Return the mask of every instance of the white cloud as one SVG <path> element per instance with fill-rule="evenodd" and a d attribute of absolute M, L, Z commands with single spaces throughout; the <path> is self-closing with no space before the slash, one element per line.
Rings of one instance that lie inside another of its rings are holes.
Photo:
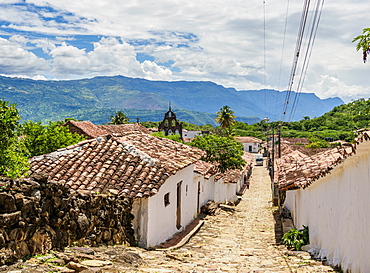
<path fill-rule="evenodd" d="M 370 93 L 370 87 L 366 87 L 355 85 L 350 86 L 341 81 L 337 78 L 329 75 L 325 75 L 320 77 L 320 81 L 315 84 L 311 85 L 310 88 L 313 92 L 321 98 L 328 98 L 338 96 L 342 98 L 346 102 L 347 102 L 361 98 L 368 98 Z"/>
<path fill-rule="evenodd" d="M 31 42 L 38 48 L 41 48 L 43 52 L 48 54 L 49 53 L 56 48 L 56 46 L 55 42 L 53 42 L 47 39 L 36 39 Z"/>
<path fill-rule="evenodd" d="M 24 50 L 23 54 L 27 55 L 25 44 L 33 44 L 51 57 L 53 76 L 64 79 L 88 76 L 121 74 L 126 76 L 160 80 L 206 80 L 241 90 L 265 88 L 285 89 L 289 80 L 301 12 L 303 5 L 303 1 L 290 1 L 287 31 L 285 37 L 285 51 L 282 55 L 285 21 L 286 3 L 266 1 L 265 6 L 260 2 L 248 2 L 237 0 L 227 2 L 219 0 L 191 1 L 170 0 L 146 0 L 144 5 L 141 1 L 97 0 L 28 0 L 20 5 L 4 5 L 0 11 L 0 19 L 10 23 L 2 26 L 2 34 L 8 30 L 23 31 L 33 34 L 45 34 L 54 38 L 29 37 L 15 36 L 9 42 Z M 352 39 L 361 33 L 368 16 L 365 11 L 370 9 L 370 2 L 363 0 L 339 0 L 335 2 L 326 2 L 313 51 L 303 91 L 316 92 L 321 89 L 319 96 L 343 96 L 348 99 L 359 96 L 366 96 L 369 84 L 368 69 L 370 64 L 364 65 L 361 60 L 361 53 L 356 52 Z M 84 38 L 76 35 L 96 35 L 104 38 L 93 44 L 93 49 L 77 47 L 76 40 Z M 141 63 L 136 60 L 136 53 L 143 53 L 154 58 Z M 266 12 L 265 31 L 264 30 L 263 13 L 264 7 Z M 171 63 L 170 67 L 159 66 L 162 63 Z M 45 74 L 34 68 L 33 74 Z M 32 4 L 32 8 L 26 8 L 26 4 Z M 121 37 L 124 42 L 112 37 Z M 16 2 L 7 0 L 8 4 Z M 35 60 L 41 60 L 35 56 Z"/>
<path fill-rule="evenodd" d="M 7 40 L 0 37 L 0 73 L 9 75 L 16 74 L 20 74 L 33 75 L 40 74 L 49 69 L 48 63 L 45 59 L 37 57 L 36 55 L 22 48 L 24 40 L 19 37 L 14 37 L 14 39 Z M 16 41 L 21 41 L 21 44 L 20 44 Z"/>
<path fill-rule="evenodd" d="M 22 74 L 15 74 L 11 75 L 5 74 L 0 74 L 2 76 L 18 78 L 23 78 L 37 80 L 48 80 L 47 78 L 41 75 L 30 76 Z"/>
<path fill-rule="evenodd" d="M 145 72 L 146 76 L 145 78 L 151 80 L 167 80 L 171 81 L 172 79 L 172 71 L 164 67 L 159 66 L 154 62 L 153 62 L 146 60 L 141 65 L 143 71 Z"/>
<path fill-rule="evenodd" d="M 53 72 L 58 76 L 62 78 L 77 78 L 94 76 L 99 75 L 103 75 L 110 76 L 118 74 L 131 77 L 137 77 L 149 79 L 164 79 L 171 80 L 171 70 L 158 66 L 156 63 L 147 61 L 141 64 L 137 61 L 135 52 L 133 47 L 126 43 L 115 38 L 103 38 L 98 42 L 94 43 L 94 49 L 88 53 L 83 49 L 79 49 L 73 46 L 70 46 L 64 43 L 51 51 L 50 54 L 53 58 Z"/>
<path fill-rule="evenodd" d="M 14 35 L 10 37 L 9 40 L 11 42 L 17 43 L 18 44 L 22 46 L 25 46 L 27 44 L 28 40 L 28 38 L 27 40 L 24 36 L 18 35 Z"/>

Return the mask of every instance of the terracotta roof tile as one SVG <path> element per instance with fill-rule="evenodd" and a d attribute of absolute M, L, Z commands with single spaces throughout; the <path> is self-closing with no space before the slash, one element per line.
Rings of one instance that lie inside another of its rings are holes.
<path fill-rule="evenodd" d="M 150 160 L 156 160 L 161 161 L 169 172 L 172 172 L 185 167 L 195 162 L 194 158 L 198 159 L 205 155 L 205 152 L 199 149 L 167 139 L 153 136 L 137 132 L 127 132 L 118 138 L 119 142 L 128 150 L 135 154 L 138 153 Z"/>
<path fill-rule="evenodd" d="M 289 152 L 280 158 L 276 159 L 274 181 L 279 184 L 279 188 L 284 190 L 296 188 L 305 188 L 312 184 L 317 179 L 326 175 L 336 166 L 345 160 L 349 156 L 353 155 L 355 153 L 357 145 L 365 141 L 370 140 L 370 131 L 363 131 L 355 140 L 355 144 L 350 146 L 338 147 L 331 149 L 327 149 L 319 153 L 308 156 L 296 150 L 294 152 L 291 148 Z M 285 151 L 289 151 L 289 149 L 285 147 Z"/>
<path fill-rule="evenodd" d="M 217 169 L 216 165 L 211 163 L 200 160 L 198 160 L 195 165 L 194 167 L 194 171 L 202 175 L 207 179 L 209 179 L 211 176 L 216 174 L 217 173 Z"/>
<path fill-rule="evenodd" d="M 143 197 L 155 194 L 169 176 L 197 161 L 205 153 L 199 149 L 165 139 L 158 138 L 139 132 L 131 132 L 120 138 L 111 136 L 101 137 L 81 142 L 77 144 L 49 154 L 32 158 L 30 171 L 31 175 L 35 173 L 42 172 L 49 174 L 49 179 L 59 181 L 74 190 L 85 189 L 101 192 L 106 192 L 112 189 L 118 190 L 120 194 L 132 197 Z"/>
<path fill-rule="evenodd" d="M 101 136 L 110 135 L 108 134 L 120 135 L 127 132 L 135 131 L 139 131 L 150 135 L 150 130 L 141 125 L 137 123 L 133 124 L 109 125 L 95 125 L 89 121 L 68 121 L 62 126 L 68 126 L 70 132 L 75 133 L 79 133 L 77 134 L 83 135 L 89 139 L 95 138 Z"/>
<path fill-rule="evenodd" d="M 301 144 L 305 145 L 309 144 L 309 142 L 308 138 L 287 138 L 285 137 L 281 139 L 282 144 L 283 143 L 291 144 L 295 145 L 296 144 Z"/>
<path fill-rule="evenodd" d="M 134 131 L 139 131 L 148 134 L 150 134 L 150 130 L 146 128 L 142 125 L 138 123 L 133 123 L 135 124 L 131 124 L 111 125 L 97 125 L 98 128 L 110 134 L 112 134 L 121 135 L 122 133 Z"/>
<path fill-rule="evenodd" d="M 68 126 L 70 132 L 75 133 L 79 133 L 77 134 L 83 135 L 90 139 L 95 138 L 99 136 L 107 135 L 108 134 L 105 130 L 100 129 L 95 125 L 89 121 L 73 121 L 71 120 L 67 122 L 62 126 Z"/>
<path fill-rule="evenodd" d="M 262 140 L 255 137 L 247 136 L 243 137 L 236 137 L 236 141 L 240 142 L 241 143 L 260 143 L 264 142 Z"/>

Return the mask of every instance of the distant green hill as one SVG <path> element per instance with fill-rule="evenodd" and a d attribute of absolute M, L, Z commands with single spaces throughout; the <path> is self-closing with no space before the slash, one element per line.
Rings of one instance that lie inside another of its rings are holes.
<path fill-rule="evenodd" d="M 164 114 L 168 109 L 169 102 L 181 121 L 202 125 L 207 123 L 215 125 L 215 114 L 222 106 L 227 105 L 234 111 L 238 120 L 249 124 L 257 122 L 266 117 L 278 120 L 281 114 L 282 105 L 285 97 L 284 93 L 272 90 L 248 91 L 237 91 L 232 88 L 226 88 L 211 82 L 196 82 L 178 81 L 174 82 L 158 81 L 151 81 L 120 76 L 64 81 L 38 81 L 27 79 L 0 77 L 0 98 L 17 104 L 23 119 L 37 121 L 61 120 L 68 117 L 83 120 L 89 120 L 97 124 L 109 123 L 109 117 L 119 110 L 123 111 L 133 122 L 138 118 L 142 121 L 158 121 L 162 119 Z M 315 95 L 301 93 L 296 113 L 297 119 L 307 116 L 313 117 L 321 115 L 344 102 L 338 98 L 322 100 Z"/>
<path fill-rule="evenodd" d="M 300 121 L 305 125 L 305 129 L 308 130 L 322 131 L 327 129 L 332 130 L 351 131 L 370 127 L 370 100 L 360 99 L 350 103 L 338 106 L 334 108 L 320 117 L 308 120 Z"/>

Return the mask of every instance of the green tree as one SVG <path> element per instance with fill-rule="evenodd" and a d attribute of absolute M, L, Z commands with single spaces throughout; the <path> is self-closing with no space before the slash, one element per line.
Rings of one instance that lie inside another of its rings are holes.
<path fill-rule="evenodd" d="M 234 114 L 234 113 L 229 106 L 223 106 L 217 113 L 216 122 L 220 124 L 221 128 L 226 129 L 227 129 L 235 123 L 235 119 L 236 117 Z"/>
<path fill-rule="evenodd" d="M 206 151 L 206 156 L 202 158 L 202 160 L 216 164 L 220 172 L 225 172 L 230 169 L 242 169 L 246 162 L 241 158 L 244 153 L 242 144 L 229 137 L 224 137 L 217 135 L 205 135 L 203 136 L 197 136 L 193 141 L 188 144 Z"/>
<path fill-rule="evenodd" d="M 166 136 L 163 132 L 155 132 L 150 135 L 152 135 L 158 137 L 165 138 L 176 141 L 177 142 L 183 143 L 182 139 L 181 138 L 180 134 L 170 134 Z"/>
<path fill-rule="evenodd" d="M 114 116 L 110 116 L 111 122 L 108 123 L 110 124 L 117 125 L 121 124 L 125 124 L 129 123 L 129 118 L 121 111 L 117 111 Z"/>
<path fill-rule="evenodd" d="M 28 154 L 22 142 L 23 141 L 18 141 L 17 131 L 16 131 L 19 125 L 18 121 L 20 120 L 19 114 L 15 104 L 9 104 L 9 102 L 0 100 L 0 168 L 0 175 L 2 175 L 11 178 L 21 177 L 23 175 L 28 171 Z"/>
<path fill-rule="evenodd" d="M 370 28 L 364 28 L 361 35 L 358 36 L 353 39 L 352 42 L 357 42 L 356 49 L 357 51 L 362 50 L 363 54 L 363 59 L 364 63 L 366 63 L 368 54 L 370 53 Z"/>
<path fill-rule="evenodd" d="M 316 135 L 313 135 L 308 138 L 308 139 L 310 143 L 304 147 L 308 148 L 327 148 L 329 147 L 329 143 L 323 139 Z"/>
<path fill-rule="evenodd" d="M 35 122 L 29 121 L 22 124 L 21 131 L 24 136 L 24 142 L 32 157 L 33 156 L 40 155 L 49 153 L 61 148 L 69 146 L 79 142 L 86 138 L 76 133 L 71 133 L 68 131 L 68 127 L 60 125 L 64 122 L 51 122 L 50 121 L 48 125 L 44 125 L 40 122 Z"/>

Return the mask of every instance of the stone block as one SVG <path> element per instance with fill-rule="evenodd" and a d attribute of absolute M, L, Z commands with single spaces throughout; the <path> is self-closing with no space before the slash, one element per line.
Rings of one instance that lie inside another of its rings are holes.
<path fill-rule="evenodd" d="M 290 229 L 294 228 L 293 220 L 291 219 L 284 219 L 284 221 L 282 221 L 283 233 L 284 234 L 290 230 Z"/>
<path fill-rule="evenodd" d="M 17 209 L 15 201 L 15 199 L 11 194 L 4 192 L 0 192 L 0 213 L 10 213 L 16 211 Z"/>
<path fill-rule="evenodd" d="M 7 227 L 9 228 L 16 224 L 20 221 L 21 217 L 21 213 L 20 211 L 16 211 L 18 212 L 8 213 L 0 214 L 0 226 Z"/>

